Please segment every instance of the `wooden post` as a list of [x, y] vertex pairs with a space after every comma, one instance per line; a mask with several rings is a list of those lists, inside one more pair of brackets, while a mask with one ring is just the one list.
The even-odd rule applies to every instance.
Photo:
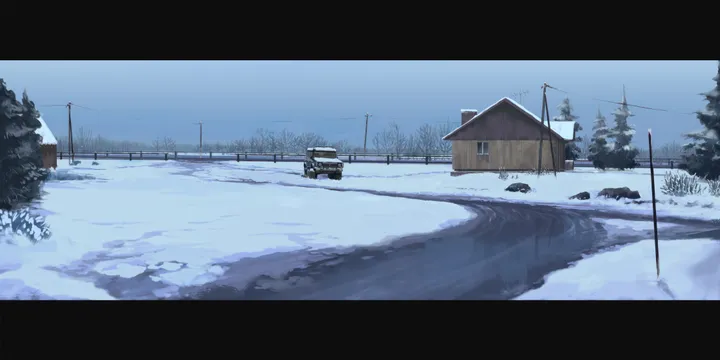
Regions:
[[109, 152], [106, 152], [106, 158], [110, 157], [109, 156]]
[[248, 160], [248, 155], [246, 151], [244, 154], [245, 161], [246, 160]]
[[352, 155], [348, 155], [348, 163], [351, 164], [352, 162]]
[[[537, 175], [540, 176], [542, 169], [542, 164], [543, 146], [544, 136], [542, 127], [544, 127], [545, 107], [544, 95], [543, 96], [542, 106], [541, 113], [541, 117], [540, 138], [539, 145], [538, 158]], [[545, 83], [542, 88], [545, 95], [546, 88]]]
[[659, 264], [659, 257], [658, 234], [657, 218], [656, 203], [656, 199], [654, 171], [652, 151], [652, 136], [651, 129], [648, 129], [648, 139], [649, 161], [651, 181], [651, 187], [653, 219], [654, 239], [655, 251], [656, 269], [656, 273], [658, 280], [659, 278], [660, 271]]
[[97, 153], [94, 153], [94, 160], [97, 160]]
[[388, 166], [390, 163], [390, 155], [387, 155], [386, 158], [386, 162]]
[[132, 161], [132, 154], [130, 151], [129, 156], [129, 161]]
[[59, 159], [62, 160], [63, 158], [63, 152], [61, 152], [63, 151], [59, 152]]
[[240, 154], [238, 154], [240, 153], [236, 154], [236, 162], [239, 162], [240, 160]]
[[273, 154], [273, 162], [276, 163], [277, 161], [277, 155], [275, 154]]
[[425, 164], [428, 165], [429, 163], [429, 158], [430, 158], [427, 154], [425, 157]]
[[178, 156], [178, 154], [176, 150], [174, 153], [174, 159], [177, 160]]
[[553, 143], [552, 142], [552, 137], [551, 133], [552, 131], [550, 125], [549, 107], [547, 103], [547, 98], [545, 93], [544, 91], [543, 97], [544, 105], [546, 113], [546, 118], [548, 123], [547, 125], [547, 129], [550, 147], [551, 159], [553, 167], [554, 176], [557, 177], [557, 168], [555, 160]]
[[143, 152], [141, 151], [139, 153], [141, 161], [143, 158]]
[[168, 153], [165, 153], [164, 156], [165, 161], [169, 160], [168, 159]]
[[210, 151], [209, 154], [209, 159], [212, 159], [212, 151]]

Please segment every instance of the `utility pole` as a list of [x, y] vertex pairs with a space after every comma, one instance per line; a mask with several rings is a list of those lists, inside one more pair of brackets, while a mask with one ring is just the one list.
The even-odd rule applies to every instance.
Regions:
[[520, 104], [523, 105], [523, 97], [528, 94], [529, 94], [529, 91], [525, 90], [521, 90], [521, 91], [511, 94], [511, 97], [517, 99]]
[[66, 106], [67, 106], [68, 112], [68, 150], [70, 153], [69, 159], [69, 163], [72, 164], [74, 160], [74, 150], [72, 133], [72, 129], [71, 110], [73, 104], [69, 101]]
[[201, 121], [197, 123], [195, 123], [199, 125], [199, 150], [202, 157], [203, 149], [203, 122]]
[[549, 108], [548, 108], [546, 92], [547, 88], [556, 89], [546, 83], [541, 86], [543, 93], [542, 100], [540, 136], [538, 154], [538, 166], [537, 173], [539, 177], [541, 175], [542, 167], [543, 143], [543, 135], [542, 128], [545, 127], [545, 122], [547, 119], [547, 134], [548, 138], [551, 157], [552, 164], [555, 177], [557, 176], [557, 170], [555, 162], [554, 149], [552, 142], [551, 128], [550, 123]]
[[368, 113], [366, 113], [365, 116], [365, 124], [364, 143], [364, 153], [367, 153], [367, 137], [368, 129], [369, 119], [372, 115]]

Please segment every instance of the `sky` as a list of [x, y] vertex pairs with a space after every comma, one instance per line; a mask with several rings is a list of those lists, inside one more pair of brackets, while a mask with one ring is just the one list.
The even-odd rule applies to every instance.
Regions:
[[354, 144], [362, 145], [366, 112], [370, 114], [368, 147], [373, 134], [394, 122], [409, 133], [424, 124], [440, 125], [449, 121], [453, 126], [460, 125], [460, 109], [482, 109], [503, 97], [527, 91], [521, 100], [524, 106], [539, 115], [542, 101], [541, 85], [545, 82], [567, 93], [547, 90], [551, 116], [557, 115], [557, 105], [568, 95], [584, 130], [578, 136], [589, 136], [598, 109], [612, 122], [611, 112], [618, 106], [594, 99], [620, 101], [625, 85], [628, 103], [667, 110], [663, 112], [631, 107], [635, 115], [629, 120], [639, 132], [633, 143], [644, 148], [646, 128], [653, 128], [654, 141], [661, 144], [674, 141], [683, 142], [682, 134], [699, 129], [699, 121], [690, 112], [702, 109], [705, 104], [699, 93], [713, 89], [717, 66], [716, 61], [0, 61], [0, 77], [18, 94], [25, 90], [38, 106], [50, 128], [58, 137], [67, 135], [67, 110], [57, 106], [71, 102], [87, 108], [73, 108], [73, 126], [113, 139], [149, 142], [158, 137], [170, 136], [180, 143], [198, 143], [198, 121], [204, 122], [204, 143], [250, 137], [259, 127], [276, 131], [315, 132], [330, 140], [347, 140]]

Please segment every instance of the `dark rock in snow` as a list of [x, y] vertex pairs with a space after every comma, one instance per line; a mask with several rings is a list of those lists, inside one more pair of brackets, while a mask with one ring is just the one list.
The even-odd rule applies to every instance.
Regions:
[[94, 162], [93, 160], [92, 165], [99, 165], [99, 163], [95, 161]]
[[572, 196], [569, 198], [570, 200], [574, 199], [581, 200], [588, 200], [590, 199], [590, 195], [589, 192], [581, 192], [577, 194]]
[[530, 191], [531, 189], [529, 185], [524, 183], [513, 183], [506, 188], [505, 191], [514, 192], [519, 192], [526, 193]]
[[633, 191], [626, 187], [620, 188], [606, 188], [599, 192], [598, 197], [602, 196], [608, 198], [613, 198], [617, 200], [623, 198], [632, 199], [632, 200], [636, 199], [640, 199], [640, 195], [638, 191]]

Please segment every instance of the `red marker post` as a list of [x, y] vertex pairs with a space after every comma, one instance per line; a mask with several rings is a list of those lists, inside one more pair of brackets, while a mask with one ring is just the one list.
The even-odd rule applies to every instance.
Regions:
[[656, 274], [659, 280], [660, 269], [659, 264], [659, 256], [658, 233], [656, 204], [656, 202], [654, 171], [652, 149], [652, 136], [651, 129], [648, 129], [649, 161], [651, 180], [652, 202], [653, 223], [654, 229], [654, 242], [655, 250], [656, 270]]

